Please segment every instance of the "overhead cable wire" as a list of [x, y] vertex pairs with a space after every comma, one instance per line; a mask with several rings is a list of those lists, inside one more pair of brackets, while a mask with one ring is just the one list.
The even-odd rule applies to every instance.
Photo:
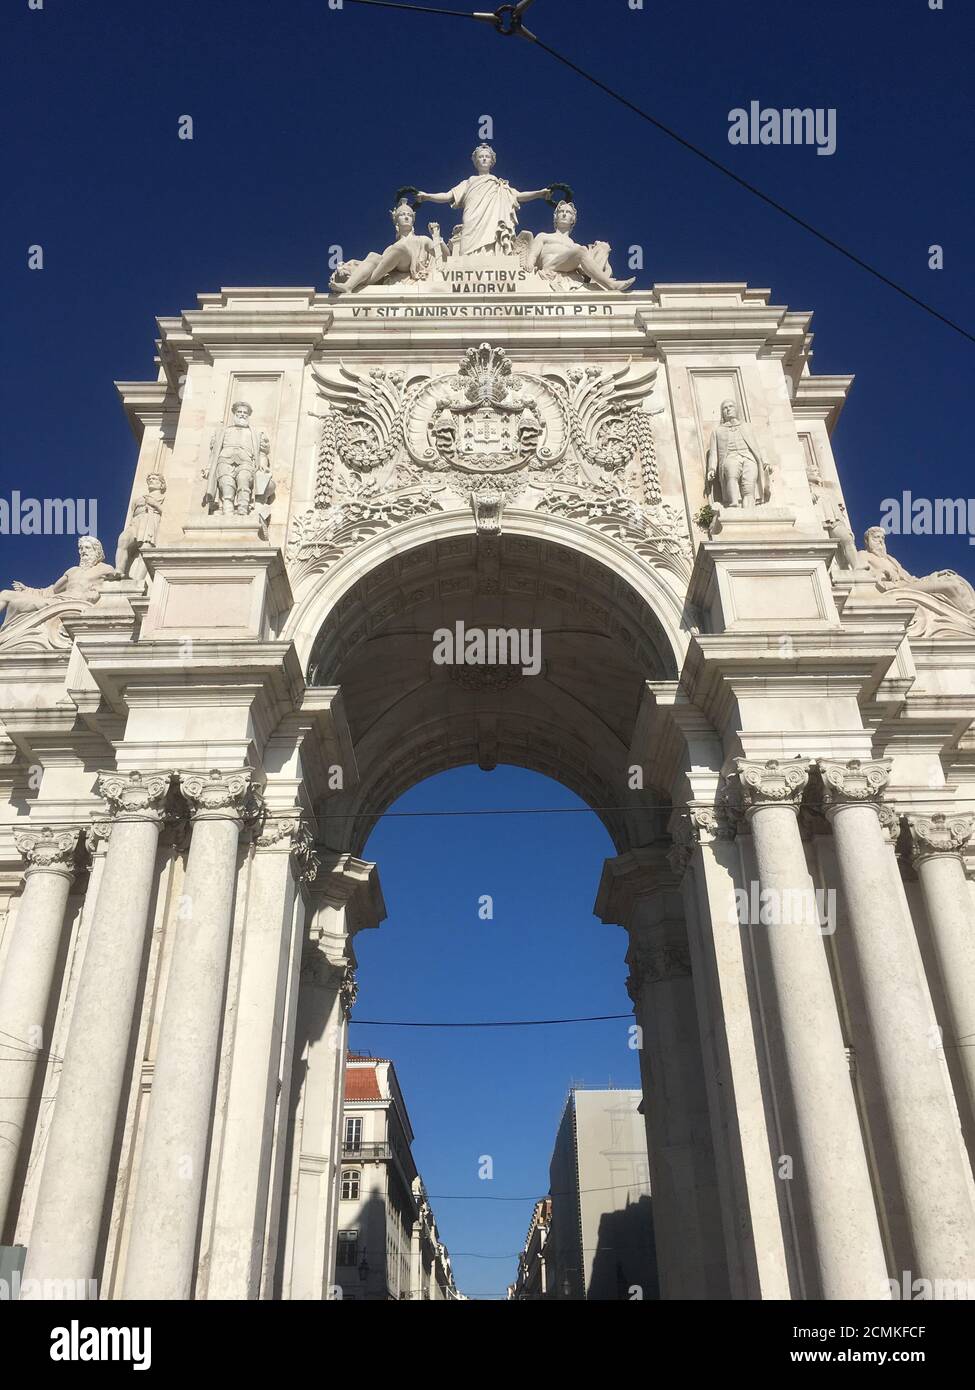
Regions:
[[[794, 212], [751, 182], [590, 72], [522, 27], [504, 28], [497, 22], [503, 14], [516, 9], [508, 4], [495, 12], [496, 28], [506, 36], [520, 36], [526, 38], [556, 61], [652, 126], [660, 133], [703, 161], [747, 192], [893, 291], [974, 345], [975, 334], [913, 293], [832, 236]], [[352, 3], [421, 14], [437, 14], [449, 17], [483, 20], [492, 16], [399, 3], [394, 0], [347, 0]]]

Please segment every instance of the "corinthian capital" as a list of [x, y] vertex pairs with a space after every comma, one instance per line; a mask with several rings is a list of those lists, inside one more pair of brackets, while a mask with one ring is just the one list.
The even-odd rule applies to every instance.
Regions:
[[262, 800], [259, 788], [253, 785], [253, 769], [246, 768], [228, 771], [212, 770], [206, 773], [178, 773], [180, 790], [189, 807], [192, 820], [211, 819], [233, 819], [243, 823], [254, 819], [260, 812]]
[[13, 837], [18, 850], [28, 863], [25, 877], [36, 871], [48, 871], [73, 877], [76, 866], [76, 856], [80, 834], [80, 829], [56, 830], [51, 827], [42, 827], [35, 830], [13, 830]]
[[294, 859], [300, 881], [305, 882], [314, 881], [322, 864], [314, 849], [314, 837], [308, 824], [302, 817], [289, 817], [266, 820], [256, 839], [257, 849], [291, 853]]
[[928, 817], [908, 815], [906, 819], [910, 840], [911, 860], [915, 865], [928, 858], [944, 856], [960, 856], [975, 831], [975, 816], [968, 814], [954, 814], [939, 812]]
[[891, 764], [890, 760], [844, 760], [821, 759], [817, 763], [821, 778], [825, 812], [829, 813], [847, 805], [865, 804], [872, 805], [879, 810], [879, 799], [889, 780]]
[[763, 761], [740, 758], [736, 760], [737, 777], [743, 808], [746, 816], [760, 807], [771, 805], [785, 805], [797, 811], [808, 780], [810, 761], [798, 758], [784, 762], [776, 760]]
[[719, 839], [732, 839], [734, 834], [734, 827], [723, 807], [690, 806], [676, 809], [671, 816], [668, 826], [672, 839], [672, 846], [667, 856], [671, 867], [675, 873], [683, 873], [696, 847], [712, 843]]
[[165, 805], [172, 781], [172, 774], [167, 772], [144, 774], [137, 771], [105, 773], [99, 776], [97, 784], [98, 793], [108, 803], [110, 816], [116, 820], [159, 820], [165, 817]]

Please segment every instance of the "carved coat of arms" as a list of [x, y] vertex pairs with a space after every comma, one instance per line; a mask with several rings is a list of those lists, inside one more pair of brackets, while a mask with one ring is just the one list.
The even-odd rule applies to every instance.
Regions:
[[484, 344], [468, 351], [456, 376], [433, 378], [416, 393], [404, 422], [405, 443], [411, 459], [423, 469], [457, 469], [466, 474], [498, 474], [520, 469], [550, 467], [563, 457], [570, 437], [566, 408], [551, 385], [540, 377], [516, 374], [503, 349]]

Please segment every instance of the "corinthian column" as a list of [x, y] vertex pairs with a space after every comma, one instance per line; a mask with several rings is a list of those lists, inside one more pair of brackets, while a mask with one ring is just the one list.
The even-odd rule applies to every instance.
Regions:
[[[761, 911], [757, 922], [749, 919], [753, 941], [763, 947], [774, 992], [774, 1030], [769, 1040], [773, 1072], [784, 1071], [788, 1093], [779, 1104], [786, 1158], [792, 1158], [792, 1180], [796, 1191], [806, 1297], [843, 1300], [889, 1298], [885, 1257], [829, 966], [798, 823], [799, 802], [808, 779], [809, 762], [798, 759], [784, 763], [736, 760], [744, 812], [753, 837]], [[802, 1239], [807, 1221], [812, 1242]]]
[[820, 761], [826, 814], [832, 825], [841, 887], [846, 905], [870, 1031], [918, 1266], [913, 1275], [931, 1279], [970, 1279], [975, 1277], [975, 1219], [958, 1122], [952, 1110], [941, 1060], [932, 1042], [935, 1018], [922, 984], [923, 969], [912, 923], [898, 891], [895, 862], [884, 840], [879, 815], [879, 798], [889, 779], [889, 761]]
[[928, 817], [908, 815], [907, 819], [913, 863], [919, 879], [948, 1012], [949, 1037], [944, 1046], [954, 1049], [965, 1084], [971, 1116], [975, 1119], [975, 920], [962, 855], [975, 829], [975, 816], [939, 813]]
[[629, 991], [640, 1032], [640, 1060], [660, 1294], [663, 1299], [723, 1299], [730, 1294], [689, 946], [679, 882], [660, 849], [637, 849], [606, 862], [595, 909], [603, 922], [619, 922], [628, 932]]
[[64, 918], [70, 888], [75, 877], [79, 830], [44, 828], [14, 831], [15, 844], [28, 865], [14, 923], [13, 936], [0, 985], [0, 1044], [5, 1058], [0, 1086], [0, 1242], [12, 1244], [20, 1197], [20, 1188], [32, 1138], [27, 1128], [38, 1077], [46, 1068], [49, 1014], [62, 942]]
[[260, 804], [249, 769], [203, 774], [179, 774], [180, 791], [191, 809], [192, 835], [182, 899], [172, 925], [175, 934], [156, 1053], [145, 1133], [136, 1189], [123, 1292], [125, 1299], [185, 1300], [191, 1298], [200, 1211], [207, 1165], [207, 1152], [235, 894], [239, 835], [245, 823], [255, 817]]
[[260, 1297], [270, 1199], [272, 1150], [282, 1062], [282, 1046], [296, 925], [300, 928], [304, 919], [299, 884], [315, 880], [319, 866], [308, 824], [295, 814], [267, 818], [255, 843], [248, 874], [247, 897], [233, 1034], [231, 1071], [226, 1104], [206, 1295], [208, 1299], [252, 1299]]
[[143, 959], [159, 836], [164, 821], [172, 774], [131, 774], [109, 773], [98, 778], [98, 790], [109, 806], [110, 839], [68, 1034], [32, 1229], [29, 1238], [24, 1280], [86, 1280], [95, 1277], [110, 1178], [117, 1121], [129, 1059], [129, 1043]]

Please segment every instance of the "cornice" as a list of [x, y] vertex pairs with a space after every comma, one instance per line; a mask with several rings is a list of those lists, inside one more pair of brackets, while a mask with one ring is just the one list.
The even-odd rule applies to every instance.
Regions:
[[313, 287], [227, 287], [218, 293], [198, 296], [199, 308], [184, 311], [177, 317], [157, 318], [161, 354], [183, 366], [193, 359], [211, 362], [221, 356], [299, 358], [305, 362], [321, 347], [335, 317], [331, 307], [318, 301]]
[[194, 638], [190, 655], [179, 637], [137, 643], [91, 636], [77, 638], [78, 647], [98, 688], [113, 710], [121, 714], [136, 701], [151, 705], [178, 703], [183, 705], [210, 704], [216, 694], [225, 698], [230, 691], [246, 698], [266, 689], [280, 709], [274, 722], [301, 705], [306, 685], [293, 642], [222, 638]]
[[167, 380], [150, 382], [130, 381], [116, 381], [114, 385], [119, 396], [135, 439], [140, 443], [146, 427], [159, 427], [167, 414], [178, 414], [180, 406], [179, 398]]
[[855, 378], [851, 375], [826, 375], [820, 376], [802, 375], [796, 383], [793, 399], [793, 415], [800, 419], [822, 419], [830, 435], [833, 431], [853, 384]]
[[[668, 860], [670, 840], [662, 840], [657, 844], [635, 849], [605, 861], [593, 911], [604, 924], [619, 924], [629, 929], [638, 905], [645, 904], [651, 913], [666, 915], [674, 910], [680, 882]], [[678, 905], [677, 910], [682, 913], [683, 908]]]

